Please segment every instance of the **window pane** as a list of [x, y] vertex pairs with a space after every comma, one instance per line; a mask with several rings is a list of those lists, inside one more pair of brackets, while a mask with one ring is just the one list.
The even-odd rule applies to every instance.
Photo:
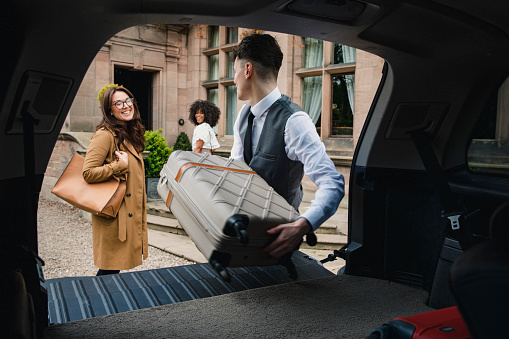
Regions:
[[[218, 89], [216, 88], [212, 88], [207, 90], [207, 100], [213, 103], [217, 106], [218, 104]], [[213, 127], [214, 132], [217, 134], [218, 132], [218, 125], [217, 125]]]
[[308, 113], [310, 117], [313, 122], [317, 127], [317, 131], [320, 136], [320, 125], [321, 121], [320, 118], [322, 110], [322, 76], [317, 76], [315, 77], [310, 77], [304, 78], [303, 105], [303, 110]]
[[217, 26], [209, 26], [208, 29], [208, 43], [207, 47], [209, 48], [218, 47], [219, 45], [219, 27]]
[[226, 55], [227, 58], [226, 63], [226, 68], [227, 72], [226, 77], [229, 78], [234, 78], [234, 63], [232, 60], [233, 52], [228, 52]]
[[207, 100], [213, 103], [217, 106], [218, 104], [218, 89], [216, 88], [212, 88], [207, 90]]
[[208, 80], [217, 80], [218, 78], [219, 64], [219, 54], [213, 54], [215, 55], [208, 56]]
[[354, 90], [354, 75], [341, 75], [332, 77], [333, 89], [332, 122], [332, 128], [331, 135], [346, 136], [352, 136], [353, 134]]
[[473, 132], [473, 138], [467, 154], [467, 159], [470, 171], [480, 173], [504, 175], [509, 175], [509, 77], [496, 92], [491, 95], [490, 99], [484, 108]]
[[306, 68], [321, 67], [323, 64], [323, 41], [315, 39], [309, 38], [305, 38], [305, 46], [304, 67]]
[[236, 27], [228, 27], [227, 30], [227, 44], [234, 43], [238, 42], [238, 28]]
[[226, 117], [227, 121], [226, 128], [226, 135], [234, 135], [233, 128], [237, 114], [237, 86], [228, 86], [226, 89]]
[[351, 47], [339, 44], [335, 44], [334, 47], [334, 53], [333, 62], [334, 64], [347, 63], [351, 63], [355, 62], [356, 58], [356, 49]]

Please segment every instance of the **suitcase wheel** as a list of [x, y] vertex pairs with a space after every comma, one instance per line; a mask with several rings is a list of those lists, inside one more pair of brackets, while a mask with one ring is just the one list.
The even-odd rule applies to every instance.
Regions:
[[222, 279], [227, 282], [231, 282], [231, 277], [227, 270], [226, 269], [222, 269], [219, 273]]
[[224, 281], [229, 282], [231, 281], [231, 276], [225, 267], [215, 259], [211, 259], [210, 262], [210, 264], [212, 267], [220, 276]]
[[295, 265], [292, 260], [292, 256], [294, 252], [291, 252], [286, 254], [279, 259], [278, 264], [282, 265], [283, 266], [287, 269], [288, 275], [290, 279], [295, 280], [298, 278], [298, 273]]
[[239, 231], [238, 229], [237, 237], [242, 245], [246, 245], [249, 241], [248, 234], [246, 230], [242, 229], [240, 229]]
[[238, 239], [241, 245], [247, 245], [249, 241], [248, 234], [246, 230], [248, 226], [249, 222], [249, 218], [247, 215], [237, 214], [230, 217], [226, 222], [224, 230], [225, 234], [235, 237]]
[[315, 235], [312, 231], [307, 234], [306, 235], [306, 243], [310, 246], [315, 246], [317, 243], [317, 238], [316, 233]]

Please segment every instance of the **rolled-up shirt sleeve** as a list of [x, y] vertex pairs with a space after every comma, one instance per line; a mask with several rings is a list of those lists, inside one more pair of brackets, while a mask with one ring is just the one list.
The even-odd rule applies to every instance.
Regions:
[[321, 141], [316, 131], [316, 127], [306, 112], [296, 112], [289, 118], [285, 127], [285, 150], [289, 159], [302, 162], [304, 166], [304, 172], [318, 187], [310, 206], [301, 216], [307, 219], [314, 231], [335, 213], [344, 195], [344, 178], [342, 174], [337, 171], [335, 165], [326, 153], [325, 146]]
[[128, 165], [122, 160], [115, 160], [114, 158], [112, 162], [105, 163], [109, 153], [112, 135], [109, 131], [98, 130], [94, 135], [90, 143], [85, 159], [83, 170], [83, 177], [86, 182], [93, 183], [106, 181], [114, 175], [122, 179], [122, 175], [128, 172]]

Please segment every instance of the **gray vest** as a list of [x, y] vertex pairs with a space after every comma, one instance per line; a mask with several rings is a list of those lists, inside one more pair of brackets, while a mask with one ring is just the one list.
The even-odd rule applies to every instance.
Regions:
[[[301, 183], [304, 174], [303, 165], [300, 161], [293, 161], [288, 158], [285, 151], [284, 132], [287, 120], [291, 115], [297, 111], [302, 111], [299, 106], [291, 102], [289, 96], [283, 95], [269, 108], [256, 150], [251, 161], [248, 165], [268, 183], [279, 194], [283, 197], [297, 210], [302, 200], [303, 193]], [[246, 134], [248, 114], [250, 109], [250, 105], [246, 105], [239, 115], [239, 129], [240, 137], [243, 143]]]

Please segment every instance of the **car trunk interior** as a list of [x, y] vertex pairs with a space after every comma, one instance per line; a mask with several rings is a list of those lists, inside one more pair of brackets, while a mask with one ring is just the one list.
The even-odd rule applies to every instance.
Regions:
[[[416, 1], [410, 2], [372, 0], [369, 5], [351, 8], [357, 15], [329, 12], [330, 1], [317, 1], [319, 12], [301, 6], [305, 1], [244, 0], [219, 4], [205, 1], [90, 1], [85, 5], [60, 0], [51, 2], [12, 1], [2, 5], [0, 25], [11, 43], [12, 55], [0, 55], [7, 80], [0, 82], [0, 125], [6, 133], [0, 133], [1, 155], [10, 165], [0, 167], [0, 188], [3, 192], [1, 212], [5, 231], [1, 241], [2, 256], [10, 267], [23, 267], [27, 289], [33, 295], [38, 323], [44, 324], [47, 304], [42, 295], [35, 266], [37, 247], [36, 203], [48, 161], [64, 121], [89, 65], [106, 40], [124, 28], [147, 23], [178, 23], [187, 22], [253, 28], [295, 34], [340, 43], [367, 51], [385, 59], [384, 75], [355, 150], [350, 177], [348, 242], [344, 274], [257, 288], [139, 310], [53, 325], [43, 331], [47, 338], [160, 337], [322, 337], [355, 338], [366, 336], [370, 330], [396, 317], [406, 316], [454, 305], [448, 286], [449, 270], [453, 260], [462, 253], [459, 232], [451, 230], [450, 220], [442, 217], [443, 203], [409, 132], [421, 129], [429, 134], [429, 144], [448, 183], [467, 219], [470, 230], [480, 239], [488, 237], [490, 220], [494, 210], [509, 197], [509, 178], [501, 176], [486, 176], [470, 170], [466, 155], [477, 126], [486, 120], [486, 106], [509, 72], [509, 42], [506, 29], [509, 5], [500, 3], [498, 10], [488, 6], [480, 13], [476, 5], [462, 1]], [[59, 103], [49, 116], [49, 125], [23, 124], [24, 105], [41, 98], [38, 91], [30, 92], [31, 76], [50, 78], [43, 103]]]

